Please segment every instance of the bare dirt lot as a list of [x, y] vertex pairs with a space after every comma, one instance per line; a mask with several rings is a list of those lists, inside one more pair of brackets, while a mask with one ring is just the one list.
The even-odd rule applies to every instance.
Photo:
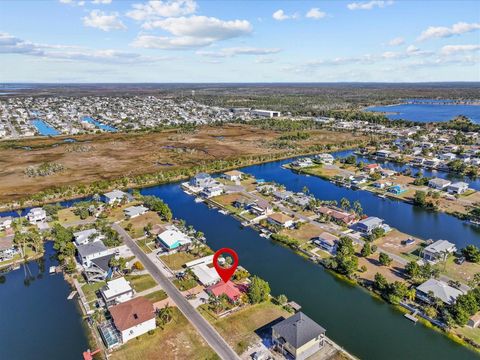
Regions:
[[[204, 126], [193, 132], [183, 133], [178, 130], [167, 130], [155, 133], [144, 133], [85, 135], [73, 137], [76, 142], [65, 142], [65, 137], [41, 138], [26, 140], [0, 142], [0, 202], [11, 202], [54, 186], [78, 184], [89, 184], [95, 181], [186, 168], [200, 164], [206, 164], [215, 160], [231, 160], [246, 156], [288, 153], [283, 149], [272, 148], [268, 143], [280, 137], [281, 133], [260, 129], [249, 125], [232, 124], [220, 126]], [[348, 133], [337, 133], [321, 130], [311, 130], [309, 139], [294, 143], [297, 151], [318, 144], [338, 144], [343, 141], [360, 141], [364, 138]], [[63, 170], [48, 176], [27, 177], [25, 170], [30, 166], [38, 166], [48, 161], [63, 165]]]

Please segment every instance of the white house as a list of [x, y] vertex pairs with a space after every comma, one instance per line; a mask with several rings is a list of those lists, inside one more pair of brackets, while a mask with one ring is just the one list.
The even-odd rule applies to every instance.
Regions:
[[103, 298], [106, 304], [115, 304], [122, 303], [129, 300], [133, 298], [134, 294], [134, 291], [127, 280], [123, 277], [117, 279], [106, 282], [108, 283], [100, 291]]
[[427, 303], [431, 303], [432, 301], [430, 294], [433, 294], [434, 297], [439, 299], [446, 304], [450, 305], [454, 304], [458, 296], [463, 294], [463, 292], [453, 287], [442, 281], [432, 278], [419, 285], [416, 289], [416, 297], [421, 300]]
[[130, 200], [130, 196], [126, 193], [120, 190], [113, 190], [113, 191], [103, 194], [102, 198], [105, 203], [109, 204], [113, 204], [119, 202], [120, 202], [124, 199]]
[[333, 164], [335, 159], [334, 158], [331, 154], [326, 153], [322, 153], [317, 155], [313, 158], [317, 161], [321, 163], [331, 165]]
[[77, 246], [84, 245], [90, 242], [98, 241], [104, 239], [104, 235], [101, 234], [97, 229], [93, 228], [73, 233], [75, 245]]
[[385, 159], [390, 157], [391, 151], [387, 150], [380, 150], [376, 152], [376, 156], [380, 158], [384, 158]]
[[453, 253], [457, 250], [455, 244], [451, 243], [446, 240], [439, 240], [424, 248], [422, 252], [422, 258], [427, 261], [434, 263], [440, 260], [445, 260], [449, 254]]
[[254, 116], [265, 117], [273, 118], [276, 117], [280, 117], [281, 113], [279, 111], [275, 111], [265, 110], [257, 109], [259, 110], [252, 110], [251, 109], [250, 114]]
[[365, 219], [360, 221], [359, 221], [355, 224], [354, 225], [354, 229], [365, 234], [371, 234], [373, 230], [383, 225], [383, 219], [381, 219], [377, 217], [369, 217]]
[[315, 165], [314, 164], [312, 160], [313, 159], [306, 157], [308, 158], [301, 158], [297, 160], [295, 160], [292, 164], [293, 166], [302, 168], [307, 167]]
[[125, 209], [124, 208], [124, 213], [126, 217], [130, 219], [133, 218], [137, 217], [144, 214], [149, 210], [147, 207], [143, 206], [139, 205], [141, 206], [132, 206]]
[[28, 212], [27, 217], [28, 221], [32, 224], [34, 224], [45, 221], [47, 215], [45, 210], [41, 208], [33, 208]]
[[468, 183], [462, 182], [455, 182], [457, 183], [450, 184], [447, 188], [448, 193], [453, 194], [462, 194], [468, 191], [469, 185]]
[[164, 247], [169, 250], [173, 250], [181, 246], [188, 245], [192, 242], [190, 238], [185, 234], [179, 230], [175, 225], [171, 225], [164, 231], [157, 235], [157, 239], [161, 244]]
[[428, 185], [430, 187], [439, 190], [443, 190], [448, 187], [451, 183], [451, 181], [440, 178], [436, 178], [429, 180]]
[[213, 254], [199, 259], [194, 260], [185, 264], [186, 267], [191, 269], [198, 279], [201, 284], [205, 286], [210, 286], [215, 284], [219, 282], [220, 278], [218, 274], [213, 265]]
[[320, 247], [321, 248], [332, 254], [335, 254], [336, 252], [339, 239], [338, 237], [327, 232], [323, 232], [317, 237], [313, 239], [313, 243]]
[[140, 296], [135, 298], [111, 307], [109, 309], [114, 324], [121, 336], [122, 342], [125, 343], [134, 338], [144, 334], [156, 328], [155, 311], [152, 303], [144, 297]]
[[102, 241], [96, 241], [77, 246], [78, 258], [81, 264], [85, 267], [91, 267], [91, 261], [95, 259], [109, 255], [112, 251], [106, 247]]
[[291, 227], [294, 223], [294, 219], [289, 216], [282, 213], [274, 213], [270, 215], [269, 215], [267, 219], [267, 221], [274, 225], [276, 225], [287, 228]]
[[5, 230], [10, 228], [12, 224], [13, 220], [14, 219], [10, 216], [6, 217], [0, 217], [0, 230]]
[[224, 178], [231, 181], [238, 181], [242, 179], [243, 173], [237, 170], [233, 170], [231, 171], [225, 172], [223, 175]]
[[224, 189], [224, 187], [220, 184], [216, 186], [208, 187], [204, 188], [202, 192], [201, 191], [201, 195], [207, 198], [208, 198], [221, 195], [223, 193]]

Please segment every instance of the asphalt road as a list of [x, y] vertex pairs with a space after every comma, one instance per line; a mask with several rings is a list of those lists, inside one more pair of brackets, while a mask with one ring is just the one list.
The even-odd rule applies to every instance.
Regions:
[[136, 257], [141, 261], [152, 276], [174, 302], [178, 308], [198, 331], [205, 340], [218, 355], [222, 359], [228, 360], [232, 359], [239, 360], [239, 357], [227, 343], [218, 333], [196, 310], [183, 296], [180, 292], [158, 268], [138, 246], [132, 239], [126, 231], [117, 224], [113, 224], [112, 227], [123, 238], [124, 242], [131, 250]]

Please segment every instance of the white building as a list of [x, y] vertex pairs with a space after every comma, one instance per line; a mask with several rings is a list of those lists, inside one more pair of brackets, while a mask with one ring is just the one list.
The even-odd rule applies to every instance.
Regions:
[[129, 300], [133, 298], [134, 294], [134, 291], [127, 280], [123, 277], [117, 279], [106, 282], [108, 283], [100, 291], [103, 298], [106, 304], [115, 304], [122, 303]]
[[265, 117], [273, 118], [276, 117], [280, 117], [281, 115], [282, 114], [278, 111], [263, 110], [257, 109], [259, 110], [251, 110], [250, 114], [254, 116]]
[[436, 178], [429, 180], [428, 185], [430, 187], [439, 190], [443, 190], [448, 187], [451, 183], [451, 181], [440, 178]]
[[463, 292], [453, 287], [442, 281], [432, 278], [417, 287], [416, 290], [416, 296], [421, 300], [427, 303], [431, 303], [432, 301], [430, 294], [433, 294], [434, 297], [439, 299], [446, 304], [450, 305], [454, 304], [458, 296], [463, 294]]
[[114, 325], [120, 333], [122, 342], [125, 343], [134, 338], [144, 334], [156, 328], [155, 311], [152, 302], [141, 296], [108, 308], [112, 317]]
[[0, 230], [5, 230], [10, 228], [12, 224], [13, 220], [14, 219], [10, 216], [6, 217], [0, 217]]
[[111, 250], [106, 247], [102, 241], [96, 241], [77, 246], [78, 258], [81, 264], [85, 267], [91, 267], [91, 261], [93, 260], [110, 254]]
[[124, 213], [126, 217], [130, 219], [133, 218], [137, 217], [146, 213], [149, 209], [144, 206], [132, 206], [125, 209], [124, 208]]
[[422, 258], [429, 262], [434, 263], [440, 260], [445, 260], [449, 254], [456, 252], [456, 245], [446, 240], [439, 240], [424, 248], [422, 252]]
[[237, 170], [233, 170], [231, 171], [225, 172], [223, 175], [224, 178], [231, 181], [238, 181], [242, 179], [243, 173]]
[[187, 235], [182, 232], [175, 226], [171, 225], [164, 231], [157, 236], [158, 241], [162, 244], [161, 245], [169, 250], [173, 250], [177, 248], [185, 245], [189, 245], [192, 241]]
[[94, 228], [90, 229], [89, 229], [73, 233], [75, 245], [78, 247], [78, 246], [87, 244], [87, 243], [96, 241], [104, 239], [104, 236]]
[[325, 153], [321, 153], [323, 154], [318, 154], [314, 156], [314, 159], [323, 164], [333, 165], [335, 159], [334, 158], [331, 154]]
[[453, 194], [462, 194], [468, 191], [469, 185], [468, 183], [462, 182], [455, 182], [457, 183], [450, 184], [447, 188], [448, 193]]
[[119, 202], [120, 202], [124, 199], [130, 200], [128, 194], [120, 190], [113, 190], [113, 191], [105, 193], [102, 197], [104, 202], [108, 204], [113, 204]]
[[218, 274], [213, 265], [213, 255], [209, 255], [200, 259], [194, 260], [185, 264], [186, 267], [191, 269], [196, 276], [199, 280], [202, 285], [206, 286], [210, 286], [215, 284], [219, 282], [220, 278]]
[[46, 219], [46, 212], [44, 209], [40, 208], [33, 208], [28, 212], [27, 217], [28, 221], [32, 224], [35, 224], [40, 222], [44, 222]]

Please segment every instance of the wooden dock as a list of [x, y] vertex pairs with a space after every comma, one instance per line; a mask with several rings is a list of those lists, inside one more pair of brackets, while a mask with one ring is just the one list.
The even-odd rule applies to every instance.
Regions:
[[415, 310], [412, 314], [408, 314], [408, 313], [404, 315], [406, 318], [415, 323], [417, 323], [418, 319], [416, 316], [418, 312], [418, 310]]

